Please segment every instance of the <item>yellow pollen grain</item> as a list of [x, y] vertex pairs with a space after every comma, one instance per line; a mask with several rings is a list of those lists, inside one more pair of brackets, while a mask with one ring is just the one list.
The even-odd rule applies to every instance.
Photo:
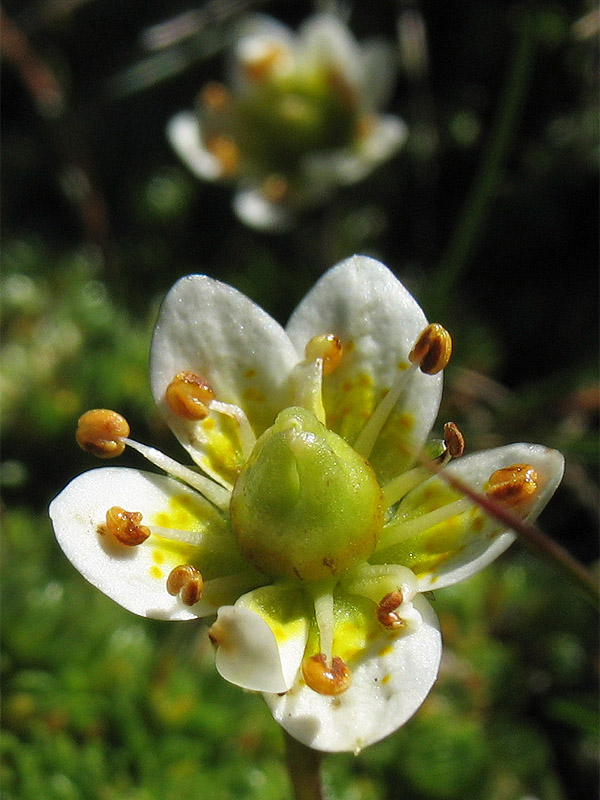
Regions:
[[205, 430], [209, 431], [213, 429], [214, 429], [216, 424], [214, 419], [210, 417], [207, 417], [206, 419], [201, 422], [202, 426]]
[[158, 567], [154, 565], [150, 568], [149, 572], [152, 578], [159, 580], [163, 578], [164, 574], [162, 570]]

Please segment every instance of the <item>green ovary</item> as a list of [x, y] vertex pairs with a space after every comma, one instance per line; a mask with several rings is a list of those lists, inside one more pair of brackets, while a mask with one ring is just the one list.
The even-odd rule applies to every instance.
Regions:
[[312, 413], [302, 408], [294, 407], [281, 412], [273, 426], [260, 437], [252, 455], [242, 470], [233, 489], [230, 510], [234, 534], [243, 553], [259, 569], [269, 576], [314, 581], [330, 578], [369, 556], [374, 550], [383, 522], [382, 494], [372, 469], [343, 439], [323, 426]]

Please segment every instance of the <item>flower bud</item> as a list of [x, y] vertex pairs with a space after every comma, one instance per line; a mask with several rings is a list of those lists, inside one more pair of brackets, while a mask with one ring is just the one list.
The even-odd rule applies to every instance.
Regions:
[[329, 578], [370, 555], [374, 548], [383, 523], [382, 494], [370, 465], [340, 437], [323, 426], [310, 411], [294, 406], [282, 412], [273, 426], [260, 437], [252, 455], [240, 473], [233, 490], [230, 508], [233, 531], [244, 554], [257, 568], [269, 575], [314, 581]]

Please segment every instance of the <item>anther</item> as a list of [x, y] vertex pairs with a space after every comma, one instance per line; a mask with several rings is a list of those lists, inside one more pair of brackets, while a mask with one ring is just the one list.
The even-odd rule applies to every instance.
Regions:
[[197, 421], [206, 418], [209, 412], [209, 403], [215, 399], [215, 394], [211, 386], [200, 376], [192, 372], [179, 372], [173, 379], [166, 389], [166, 400], [171, 410], [178, 416], [188, 420]]
[[289, 193], [290, 188], [289, 183], [285, 178], [276, 174], [274, 174], [267, 177], [262, 186], [262, 193], [269, 202], [276, 204], [281, 203], [285, 200]]
[[127, 546], [136, 546], [142, 543], [150, 536], [151, 532], [149, 528], [140, 524], [142, 520], [143, 516], [141, 512], [129, 512], [117, 506], [109, 508], [106, 514], [106, 524], [98, 529], [103, 533], [108, 533], [114, 537], [120, 544]]
[[452, 350], [452, 339], [447, 330], [437, 323], [431, 323], [422, 331], [409, 355], [410, 362], [417, 365], [423, 373], [433, 375], [445, 368], [449, 361]]
[[388, 630], [397, 630], [405, 627], [405, 621], [398, 615], [397, 610], [402, 604], [404, 599], [401, 590], [396, 590], [385, 595], [379, 603], [377, 607], [377, 618], [379, 623]]
[[306, 344], [305, 351], [305, 355], [308, 360], [312, 361], [318, 358], [322, 359], [323, 363], [323, 375], [329, 375], [337, 368], [341, 360], [343, 353], [343, 347], [339, 338], [333, 334], [322, 334], [314, 337]]
[[202, 596], [204, 583], [201, 573], [193, 566], [189, 564], [176, 566], [170, 573], [167, 579], [167, 590], [170, 595], [175, 596], [179, 595], [180, 600], [186, 605], [192, 606], [200, 600]]
[[93, 409], [85, 413], [79, 418], [77, 430], [75, 436], [77, 442], [81, 448], [101, 458], [112, 458], [120, 455], [125, 450], [125, 444], [121, 441], [121, 437], [129, 437], [130, 427], [125, 418], [116, 412], [108, 409]]
[[211, 81], [204, 86], [200, 94], [200, 100], [204, 107], [209, 110], [215, 112], [222, 111], [230, 104], [231, 96], [227, 88], [219, 82]]
[[341, 694], [347, 690], [351, 681], [351, 673], [343, 660], [337, 656], [333, 658], [330, 666], [324, 653], [319, 653], [304, 660], [302, 667], [303, 676], [306, 683], [312, 690], [322, 695], [335, 696]]
[[239, 147], [231, 137], [224, 135], [217, 135], [209, 138], [206, 143], [207, 149], [216, 159], [221, 169], [220, 176], [224, 178], [231, 177], [237, 173], [241, 160], [241, 155]]
[[444, 426], [444, 442], [447, 454], [452, 458], [459, 458], [464, 453], [465, 443], [463, 435], [455, 423], [451, 422], [447, 422]]
[[244, 75], [249, 81], [258, 82], [262, 82], [269, 78], [274, 71], [283, 63], [287, 55], [287, 51], [276, 44], [267, 44], [255, 42], [251, 42], [240, 55], [243, 66]]
[[518, 506], [528, 501], [538, 490], [538, 474], [533, 466], [526, 464], [515, 464], [495, 471], [490, 477], [486, 491], [489, 496], [510, 507]]

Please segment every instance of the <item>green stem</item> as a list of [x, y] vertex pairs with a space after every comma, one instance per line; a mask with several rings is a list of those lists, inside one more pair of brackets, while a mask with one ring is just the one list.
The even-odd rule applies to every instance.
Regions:
[[321, 783], [321, 765], [323, 754], [319, 751], [314, 750], [299, 742], [284, 731], [287, 767], [294, 793], [295, 800], [325, 800]]
[[466, 268], [480, 237], [489, 208], [495, 197], [505, 163], [513, 141], [530, 81], [535, 52], [535, 19], [527, 9], [519, 8], [521, 16], [515, 50], [510, 61], [510, 71], [496, 113], [490, 137], [479, 167], [468, 194], [452, 239], [442, 259], [436, 279], [432, 284], [432, 295], [426, 305], [431, 319], [441, 313], [450, 300], [450, 295]]

